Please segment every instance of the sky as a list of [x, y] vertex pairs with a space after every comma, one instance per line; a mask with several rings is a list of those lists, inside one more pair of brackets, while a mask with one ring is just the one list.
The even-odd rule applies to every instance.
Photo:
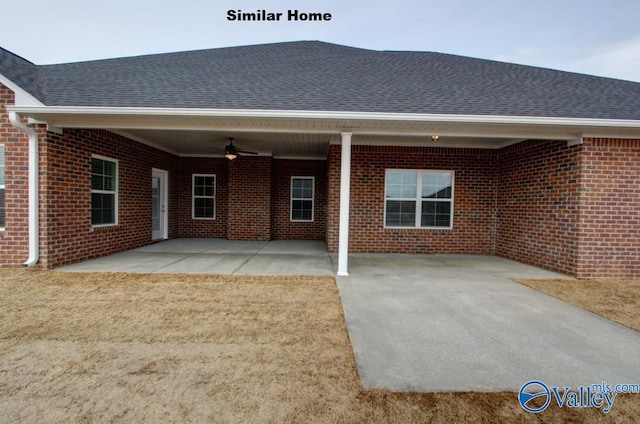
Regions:
[[[29, 0], [28, 2], [6, 1], [0, 8], [4, 18], [0, 35], [0, 46], [37, 64], [61, 63], [148, 54], [299, 40], [318, 40], [374, 50], [432, 51], [502, 61], [636, 81], [640, 82], [640, 1], [635, 0], [366, 0], [57, 0]], [[228, 21], [228, 10], [283, 12], [280, 21], [262, 22]], [[303, 13], [331, 13], [331, 20], [318, 22], [287, 20], [287, 10], [297, 10]]]

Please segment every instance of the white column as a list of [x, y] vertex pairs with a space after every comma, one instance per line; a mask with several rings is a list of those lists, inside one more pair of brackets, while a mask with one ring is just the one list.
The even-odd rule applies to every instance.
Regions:
[[341, 165], [340, 190], [340, 204], [339, 227], [338, 264], [337, 276], [348, 276], [349, 229], [350, 191], [351, 145], [351, 139], [352, 133], [348, 132], [342, 132]]

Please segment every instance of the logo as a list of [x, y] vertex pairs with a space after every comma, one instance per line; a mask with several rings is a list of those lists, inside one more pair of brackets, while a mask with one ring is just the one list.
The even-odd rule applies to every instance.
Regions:
[[608, 384], [604, 381], [586, 386], [578, 386], [575, 390], [568, 386], [559, 387], [555, 386], [550, 387], [538, 380], [533, 380], [524, 384], [520, 389], [518, 395], [518, 400], [522, 408], [526, 411], [532, 413], [539, 413], [544, 411], [550, 405], [552, 398], [557, 403], [558, 407], [579, 408], [600, 408], [605, 414], [609, 413], [614, 403], [616, 396], [620, 393], [640, 393], [640, 384], [618, 384], [614, 385]]
[[[539, 413], [545, 410], [549, 405], [551, 401], [551, 392], [548, 386], [541, 382], [533, 380], [526, 383], [520, 388], [518, 398], [522, 408], [531, 413]], [[544, 400], [543, 406], [535, 406], [542, 402]]]

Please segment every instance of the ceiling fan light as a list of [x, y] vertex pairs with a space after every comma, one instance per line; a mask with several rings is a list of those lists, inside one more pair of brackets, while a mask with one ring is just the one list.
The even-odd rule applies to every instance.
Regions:
[[225, 157], [229, 160], [233, 160], [238, 157], [237, 156], [237, 151], [234, 145], [233, 144], [233, 138], [229, 137], [230, 144], [226, 146], [225, 147]]

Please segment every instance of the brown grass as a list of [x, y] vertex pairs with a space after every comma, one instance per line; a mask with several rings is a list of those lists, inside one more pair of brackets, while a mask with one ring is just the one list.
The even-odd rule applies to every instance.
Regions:
[[360, 388], [334, 279], [326, 277], [257, 277], [89, 273], [83, 274], [49, 272], [0, 271], [0, 422], [208, 422], [347, 423], [380, 422], [402, 423], [497, 422], [634, 422], [640, 415], [637, 397], [619, 395], [609, 416], [595, 409], [550, 408], [538, 415], [523, 412], [514, 393], [394, 393]]
[[640, 331], [640, 280], [578, 280], [553, 279], [549, 280], [516, 280], [522, 284], [572, 304], [638, 331]]

